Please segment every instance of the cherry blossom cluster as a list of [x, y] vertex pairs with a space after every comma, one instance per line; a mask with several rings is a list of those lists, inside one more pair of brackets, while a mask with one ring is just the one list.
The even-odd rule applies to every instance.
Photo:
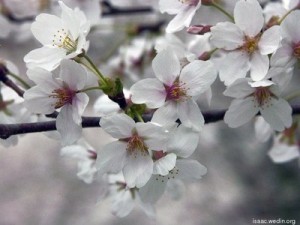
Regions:
[[[99, 32], [105, 36], [105, 32], [100, 28], [109, 26], [102, 21], [99, 1], [93, 0], [88, 3], [84, 10], [62, 1], [57, 4], [61, 13], [57, 15], [42, 12], [45, 6], [41, 2], [29, 1], [33, 5], [28, 12], [10, 5], [10, 1], [4, 1], [5, 9], [13, 19], [19, 18], [36, 17], [34, 21], [28, 25], [33, 36], [42, 46], [29, 52], [24, 58], [30, 85], [23, 80], [17, 69], [10, 61], [1, 60], [1, 76], [12, 76], [16, 83], [26, 89], [24, 93], [12, 98], [11, 89], [3, 87], [0, 98], [1, 124], [55, 120], [56, 130], [46, 135], [60, 140], [62, 145], [61, 155], [78, 160], [78, 177], [86, 183], [97, 181], [107, 190], [107, 194], [112, 200], [112, 212], [119, 217], [127, 216], [136, 205], [140, 206], [150, 218], [155, 216], [155, 204], [165, 192], [181, 193], [184, 183], [200, 180], [207, 172], [207, 168], [190, 157], [198, 147], [200, 133], [205, 131], [205, 119], [199, 106], [204, 102], [208, 105], [214, 105], [212, 99], [220, 90], [213, 85], [221, 85], [224, 89], [223, 95], [233, 99], [225, 113], [224, 122], [231, 128], [239, 127], [256, 118], [255, 123], [257, 138], [263, 142], [273, 138], [274, 144], [269, 153], [272, 160], [277, 163], [286, 162], [300, 157], [299, 149], [298, 120], [292, 117], [292, 108], [289, 101], [298, 95], [287, 98], [287, 88], [293, 78], [294, 69], [300, 58], [300, 28], [298, 24], [300, 20], [300, 4], [298, 0], [272, 2], [253, 0], [219, 1], [209, 0], [159, 0], [156, 7], [157, 13], [174, 15], [166, 25], [165, 31], [155, 35], [141, 35], [138, 30], [129, 26], [125, 29], [130, 39], [122, 43], [113, 54], [108, 57], [103, 64], [96, 64], [89, 55], [90, 41], [88, 35]], [[101, 148], [95, 148], [85, 141], [82, 132], [82, 117], [92, 103], [95, 115], [101, 117], [99, 125], [114, 140]], [[17, 144], [17, 136], [12, 136], [5, 140], [0, 140], [6, 146]], [[7, 37], [19, 29], [0, 29], [0, 37]], [[89, 91], [95, 91], [99, 97], [95, 102], [90, 102]], [[0, 25], [11, 27], [6, 17], [1, 15]], [[176, 32], [185, 33], [185, 39], [180, 39]], [[208, 18], [203, 18], [208, 13]]]

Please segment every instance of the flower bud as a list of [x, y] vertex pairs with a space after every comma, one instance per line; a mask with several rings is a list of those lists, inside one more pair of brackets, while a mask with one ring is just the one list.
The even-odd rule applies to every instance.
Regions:
[[188, 27], [187, 32], [191, 34], [202, 35], [211, 31], [212, 30], [210, 30], [212, 26], [210, 25], [195, 25]]

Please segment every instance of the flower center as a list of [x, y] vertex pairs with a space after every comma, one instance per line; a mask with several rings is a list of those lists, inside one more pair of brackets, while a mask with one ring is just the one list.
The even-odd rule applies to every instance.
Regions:
[[294, 45], [293, 51], [293, 55], [298, 59], [300, 59], [300, 43], [298, 43]]
[[72, 52], [76, 51], [77, 45], [77, 41], [73, 39], [69, 33], [63, 28], [59, 30], [53, 35], [52, 44], [53, 47], [57, 47], [62, 48], [66, 50], [68, 54]]
[[141, 137], [136, 133], [135, 133], [127, 140], [128, 144], [127, 145], [127, 149], [126, 149], [130, 155], [134, 154], [135, 159], [136, 158], [138, 153], [140, 153], [144, 156], [148, 155], [148, 149], [147, 145], [146, 145]]
[[259, 37], [255, 37], [251, 38], [246, 36], [244, 42], [243, 46], [241, 48], [249, 54], [251, 54], [256, 51], [258, 47]]
[[268, 107], [270, 106], [269, 104], [271, 99], [274, 95], [273, 94], [269, 89], [269, 87], [257, 87], [253, 95], [256, 101], [258, 107], [260, 107], [264, 106]]
[[172, 86], [165, 86], [165, 88], [167, 95], [166, 99], [169, 100], [173, 100], [177, 101], [183, 99], [181, 98], [187, 97], [186, 88], [184, 88], [184, 83], [180, 83], [178, 80], [174, 82]]
[[48, 96], [56, 99], [56, 103], [54, 104], [55, 108], [56, 109], [60, 108], [66, 104], [72, 104], [73, 97], [75, 96], [76, 92], [72, 90], [67, 87], [63, 87], [65, 88], [57, 89], [53, 90], [51, 95]]

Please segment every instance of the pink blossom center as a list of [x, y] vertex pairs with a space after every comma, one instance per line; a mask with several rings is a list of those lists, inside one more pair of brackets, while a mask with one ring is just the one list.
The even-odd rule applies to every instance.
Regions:
[[49, 97], [55, 98], [56, 100], [55, 105], [54, 105], [56, 109], [60, 108], [65, 105], [68, 104], [72, 104], [72, 101], [74, 97], [76, 94], [76, 92], [72, 90], [68, 87], [64, 87], [62, 88], [53, 90], [51, 95]]
[[272, 96], [274, 96], [272, 92], [270, 91], [269, 87], [257, 87], [253, 95], [259, 107], [264, 106], [269, 107], [269, 104], [271, 100]]
[[169, 86], [165, 86], [165, 88], [167, 95], [166, 99], [169, 100], [173, 100], [177, 101], [182, 99], [183, 98], [187, 96], [186, 89], [184, 86], [184, 83], [181, 82], [177, 80], [177, 81], [174, 82], [173, 85]]
[[244, 43], [242, 47], [241, 48], [249, 54], [251, 54], [255, 52], [258, 48], [258, 44], [260, 37], [249, 37], [245, 36], [244, 41]]
[[293, 48], [293, 53], [296, 58], [300, 59], [300, 42], [296, 44], [295, 44]]
[[148, 148], [146, 144], [144, 142], [143, 138], [142, 138], [137, 134], [133, 134], [127, 141], [127, 149], [126, 149], [130, 155], [134, 154], [135, 158], [139, 152], [140, 153], [145, 156], [148, 154]]

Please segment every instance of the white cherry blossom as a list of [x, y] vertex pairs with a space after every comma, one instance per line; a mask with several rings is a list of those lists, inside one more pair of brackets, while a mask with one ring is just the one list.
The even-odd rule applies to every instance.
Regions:
[[300, 30], [298, 22], [300, 18], [300, 12], [298, 11], [294, 11], [289, 14], [283, 21], [280, 27], [281, 27], [281, 31], [283, 39], [281, 43], [281, 45], [273, 55], [272, 54], [271, 61], [271, 65], [273, 66], [282, 67], [293, 66], [300, 58]]
[[61, 109], [56, 120], [56, 127], [62, 137], [63, 145], [73, 144], [81, 135], [81, 117], [88, 103], [89, 98], [86, 93], [79, 92], [83, 89], [87, 88], [86, 85], [88, 73], [82, 66], [70, 60], [63, 60], [61, 64], [61, 68], [58, 78], [49, 72], [40, 68], [33, 69], [28, 71], [29, 78], [34, 81], [37, 85], [26, 91], [24, 95], [25, 105], [29, 110], [35, 113], [48, 114], [52, 113], [57, 109]]
[[73, 10], [68, 7], [61, 1], [59, 1], [60, 6], [62, 9], [61, 17], [44, 13], [37, 16], [35, 22], [31, 26], [31, 30], [34, 36], [43, 46], [43, 47], [33, 50], [24, 57], [24, 60], [28, 68], [40, 67], [47, 70], [51, 71], [58, 67], [62, 59], [70, 59], [75, 57], [80, 54], [85, 50], [87, 50], [89, 44], [86, 40], [86, 36], [88, 33], [90, 28], [90, 24], [83, 13], [77, 8]]
[[131, 118], [125, 114], [116, 114], [104, 117], [100, 120], [100, 124], [103, 129], [113, 137], [119, 139], [104, 146], [103, 150], [99, 151], [96, 163], [96, 166], [100, 174], [109, 173], [116, 173], [122, 170], [126, 183], [129, 188], [135, 187], [139, 188], [145, 185], [150, 178], [153, 172], [153, 161], [151, 157], [153, 151], [159, 151], [165, 149], [167, 134], [163, 128], [150, 122], [146, 123], [139, 122], [137, 123]]
[[272, 147], [268, 153], [269, 156], [274, 163], [283, 163], [288, 162], [295, 159], [300, 158], [299, 144], [298, 143], [297, 138], [295, 141], [295, 137], [286, 134], [290, 131], [292, 131], [293, 127], [289, 128], [291, 129], [288, 129], [281, 134], [274, 138], [274, 142]]
[[149, 203], [145, 203], [140, 200], [140, 198], [139, 193], [137, 188], [128, 188], [123, 175], [120, 173], [118, 174], [112, 174], [108, 175], [108, 180], [110, 185], [109, 188], [109, 198], [110, 198], [112, 202], [111, 209], [113, 214], [119, 217], [125, 217], [136, 207], [138, 207], [142, 209], [149, 218], [154, 218], [155, 216], [155, 210], [153, 205]]
[[292, 124], [292, 109], [288, 102], [279, 96], [279, 92], [278, 88], [275, 83], [269, 80], [265, 80], [253, 82], [246, 78], [240, 78], [227, 88], [223, 94], [230, 97], [236, 98], [231, 103], [228, 109], [225, 114], [224, 120], [229, 126], [233, 128], [238, 127], [246, 123], [252, 119], [256, 114], [260, 113], [266, 122], [268, 122], [273, 130], [281, 131], [291, 126]]
[[[161, 196], [164, 192], [168, 181], [176, 178], [183, 179], [195, 178], [195, 179], [199, 178], [206, 173], [206, 168], [201, 165], [196, 161], [191, 161], [182, 159], [189, 157], [195, 150], [198, 144], [199, 138], [199, 134], [191, 129], [184, 126], [185, 125], [180, 125], [180, 126], [170, 131], [169, 138], [167, 142], [167, 147], [165, 151], [158, 151], [153, 153], [154, 164], [153, 173], [152, 177], [146, 185], [140, 189], [141, 198], [145, 202], [155, 203]], [[191, 174], [188, 175], [183, 173], [179, 173], [180, 166], [183, 166], [183, 170], [189, 167], [186, 163], [191, 163]], [[195, 171], [197, 167], [198, 171]], [[152, 186], [156, 186], [155, 188]]]
[[78, 178], [82, 180], [86, 183], [92, 183], [96, 174], [97, 170], [95, 167], [95, 163], [97, 156], [97, 154], [93, 147], [88, 144], [85, 140], [81, 139], [76, 143], [76, 144], [63, 147], [61, 150], [60, 154], [65, 157], [72, 158], [79, 161], [77, 163], [78, 170], [77, 174]]
[[218, 66], [220, 78], [227, 85], [232, 83], [237, 79], [246, 77], [247, 72], [250, 71], [250, 76], [255, 82], [263, 79], [267, 73], [269, 68], [269, 59], [268, 54], [274, 53], [279, 44], [280, 38], [280, 31], [279, 26], [274, 26], [262, 32], [261, 31], [264, 25], [264, 18], [262, 13], [262, 9], [257, 0], [241, 0], [235, 5], [234, 14], [235, 23], [227, 22], [222, 22], [211, 28], [212, 35], [211, 42], [217, 47], [226, 51]]
[[160, 175], [153, 175], [146, 185], [144, 187], [140, 188], [139, 193], [141, 198], [143, 202], [148, 203], [155, 203], [164, 193], [169, 180], [177, 179], [182, 180], [186, 182], [192, 182], [201, 179], [203, 175], [207, 174], [207, 169], [197, 161], [190, 159], [178, 159], [174, 168], [170, 170], [168, 174], [164, 176]]
[[131, 100], [135, 103], [140, 104], [145, 103], [149, 108], [158, 109], [153, 116], [154, 120], [158, 117], [163, 118], [167, 121], [174, 121], [179, 118], [184, 125], [192, 128], [198, 131], [202, 129], [204, 123], [204, 119], [200, 110], [196, 102], [193, 98], [198, 96], [208, 90], [216, 78], [216, 71], [212, 63], [208, 61], [204, 61], [196, 60], [181, 68], [179, 59], [171, 49], [166, 49], [166, 50], [159, 52], [152, 62], [152, 67], [157, 78], [150, 78], [139, 81], [132, 86], [130, 90], [132, 94]]
[[166, 29], [166, 33], [171, 33], [179, 31], [185, 27], [189, 26], [197, 10], [200, 8], [201, 4], [201, 0], [160, 0], [159, 3], [159, 8], [162, 13], [167, 13], [172, 15], [176, 14], [176, 15], [169, 23]]

